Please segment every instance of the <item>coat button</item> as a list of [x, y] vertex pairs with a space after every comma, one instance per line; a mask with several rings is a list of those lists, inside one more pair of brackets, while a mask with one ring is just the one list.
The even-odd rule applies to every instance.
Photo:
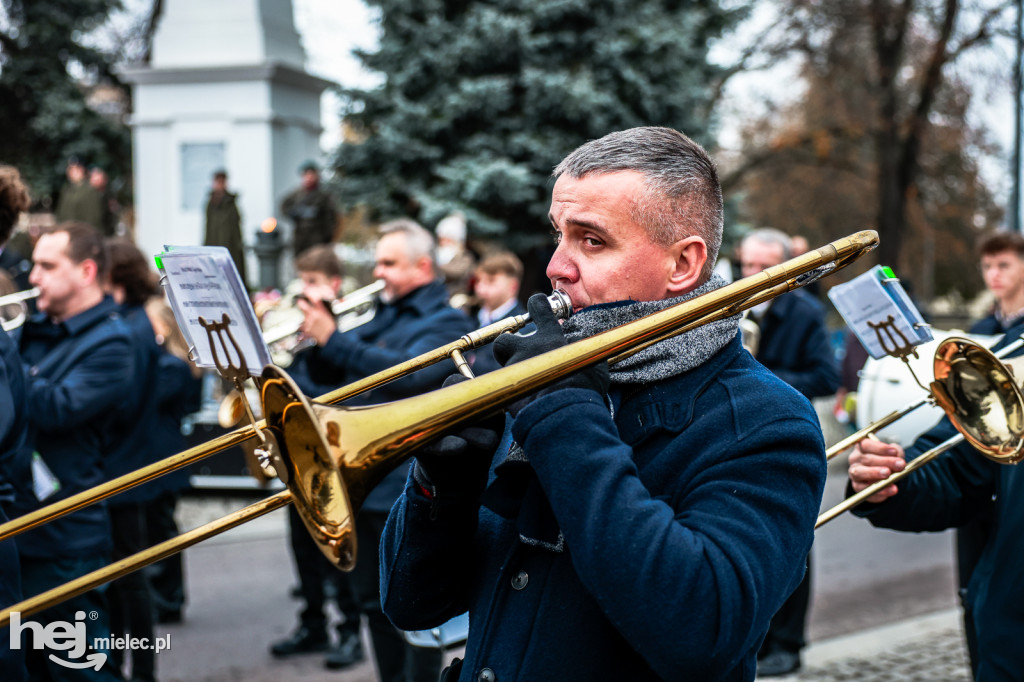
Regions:
[[527, 572], [521, 571], [512, 578], [511, 583], [514, 590], [521, 590], [527, 586], [529, 579]]
[[478, 682], [495, 682], [497, 678], [493, 670], [489, 668], [484, 668], [480, 670], [477, 676]]

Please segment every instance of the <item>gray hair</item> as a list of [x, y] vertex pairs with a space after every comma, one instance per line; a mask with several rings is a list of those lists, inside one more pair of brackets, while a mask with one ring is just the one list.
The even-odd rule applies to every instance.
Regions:
[[552, 172], [556, 178], [564, 174], [576, 179], [591, 173], [601, 174], [627, 170], [639, 172], [646, 180], [644, 192], [636, 198], [631, 212], [634, 220], [645, 228], [653, 243], [666, 246], [693, 235], [703, 238], [707, 248], [707, 259], [701, 274], [701, 282], [710, 278], [721, 246], [723, 230], [723, 204], [722, 193], [715, 165], [703, 148], [681, 132], [665, 127], [639, 127], [613, 133], [586, 143], [568, 155]]
[[405, 247], [406, 253], [410, 260], [415, 261], [421, 257], [426, 256], [430, 259], [432, 266], [436, 266], [436, 242], [434, 237], [428, 230], [412, 219], [406, 218], [398, 218], [379, 225], [378, 232], [381, 237], [388, 234], [401, 234], [405, 236]]
[[787, 260], [791, 257], [792, 251], [792, 241], [790, 237], [780, 230], [773, 228], [759, 228], [748, 233], [743, 239], [741, 243], [741, 247], [749, 240], [753, 240], [766, 245], [777, 245], [782, 247], [782, 252], [783, 260]]

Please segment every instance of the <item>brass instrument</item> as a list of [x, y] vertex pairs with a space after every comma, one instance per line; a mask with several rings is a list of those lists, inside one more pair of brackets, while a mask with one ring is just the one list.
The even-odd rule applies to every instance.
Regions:
[[[934, 379], [930, 386], [930, 398], [943, 410], [959, 433], [910, 461], [903, 470], [873, 484], [821, 514], [816, 523], [817, 528], [923, 466], [942, 453], [966, 440], [985, 457], [1002, 464], [1015, 464], [1024, 458], [1024, 398], [1019, 381], [1015, 376], [1015, 368], [1024, 367], [1024, 358], [1002, 360], [986, 348], [966, 338], [952, 337], [939, 344], [934, 356]], [[920, 406], [919, 401], [880, 420], [834, 446], [830, 451], [833, 456]], [[1017, 348], [1019, 343], [1012, 348], [1002, 349], [1004, 353]]]
[[[278, 366], [287, 367], [292, 363], [295, 354], [313, 345], [312, 341], [302, 336], [299, 331], [305, 315], [296, 307], [291, 307], [279, 312], [277, 316], [281, 318], [262, 331], [264, 340], [270, 349], [273, 360]], [[331, 302], [330, 310], [337, 322], [339, 331], [349, 331], [370, 321], [375, 315], [375, 305], [376, 297], [385, 287], [384, 281], [379, 280], [348, 294], [341, 299]]]
[[284, 371], [274, 366], [265, 367], [261, 392], [264, 420], [9, 522], [0, 526], [0, 540], [192, 463], [254, 435], [260, 427], [270, 445], [264, 453], [288, 488], [251, 506], [5, 609], [0, 616], [0, 628], [9, 623], [12, 611], [26, 616], [117, 578], [270, 511], [293, 502], [322, 552], [343, 571], [354, 567], [357, 554], [353, 519], [369, 491], [388, 473], [426, 443], [469, 422], [499, 410], [573, 372], [605, 360], [614, 363], [656, 343], [712, 321], [724, 319], [849, 265], [877, 245], [877, 233], [865, 230], [721, 288], [630, 323], [459, 384], [396, 402], [373, 406], [345, 407], [328, 406], [450, 357], [463, 375], [472, 376], [462, 352], [492, 342], [501, 332], [518, 330], [529, 320], [526, 315], [499, 321], [466, 335], [456, 341], [322, 396], [314, 402], [304, 397]]
[[[0, 323], [4, 331], [11, 331], [20, 327], [26, 321], [28, 314], [28, 309], [25, 302], [39, 296], [40, 292], [39, 288], [33, 288], [0, 297]], [[7, 309], [16, 305], [16, 311], [12, 314], [7, 313]]]

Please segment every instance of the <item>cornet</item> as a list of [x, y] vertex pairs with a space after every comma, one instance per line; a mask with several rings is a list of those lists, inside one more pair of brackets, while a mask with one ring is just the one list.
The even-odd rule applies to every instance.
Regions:
[[[4, 296], [0, 296], [0, 319], [4, 331], [11, 331], [21, 326], [27, 318], [28, 312], [26, 301], [30, 300], [39, 296], [40, 292], [39, 288], [33, 288], [28, 290], [18, 292]], [[6, 309], [18, 305], [16, 313], [9, 315]]]

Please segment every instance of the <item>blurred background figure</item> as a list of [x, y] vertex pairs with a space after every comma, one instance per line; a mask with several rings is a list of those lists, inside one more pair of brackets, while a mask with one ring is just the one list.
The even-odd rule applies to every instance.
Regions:
[[[513, 253], [504, 251], [492, 254], [484, 258], [476, 269], [474, 280], [474, 291], [478, 306], [476, 313], [477, 323], [481, 327], [510, 316], [525, 314], [526, 310], [518, 299], [523, 273], [523, 264]], [[494, 358], [491, 345], [489, 344], [473, 353], [472, 370], [478, 375], [492, 371], [500, 367]]]
[[89, 171], [89, 184], [100, 197], [102, 214], [101, 223], [98, 227], [103, 235], [107, 237], [117, 236], [118, 230], [119, 205], [109, 187], [109, 179], [105, 170], [101, 166], [91, 165]]
[[72, 156], [68, 161], [66, 172], [67, 181], [60, 192], [55, 215], [56, 223], [73, 222], [83, 222], [102, 232], [103, 228], [104, 214], [103, 198], [86, 178], [86, 168], [84, 164], [78, 157]]
[[[998, 335], [1005, 334], [1024, 320], [1024, 236], [1017, 232], [1003, 231], [985, 236], [978, 245], [979, 264], [985, 287], [995, 300], [991, 314], [973, 324], [969, 330], [969, 334]], [[972, 606], [968, 600], [970, 578], [981, 559], [983, 551], [995, 532], [994, 521], [996, 514], [995, 502], [990, 500], [986, 513], [957, 528], [957, 556], [959, 593], [963, 608], [963, 624], [973, 673], [978, 673], [978, 644]]]
[[[6, 522], [13, 514], [12, 505], [17, 494], [25, 494], [25, 489], [31, 486], [32, 443], [29, 438], [28, 396], [25, 379], [15, 343], [0, 327], [0, 523]], [[0, 166], [0, 250], [4, 246], [21, 214], [28, 209], [30, 202], [29, 194], [17, 169], [10, 166]], [[0, 543], [0, 599], [6, 604], [18, 603], [22, 600], [21, 577], [17, 547], [14, 538]], [[0, 666], [4, 679], [20, 682], [26, 678], [24, 655], [22, 649], [10, 647], [10, 628], [1, 628], [0, 633]], [[9, 287], [14, 288], [13, 280], [9, 280]]]
[[[432, 233], [410, 219], [397, 219], [381, 225], [375, 251], [374, 277], [385, 281], [382, 303], [371, 321], [345, 333], [338, 331], [336, 319], [319, 303], [299, 299], [299, 306], [306, 315], [303, 331], [317, 340], [317, 345], [306, 353], [310, 376], [317, 382], [341, 387], [427, 352], [474, 329], [467, 315], [448, 306], [448, 294], [435, 265], [436, 244]], [[390, 509], [406, 486], [407, 467], [399, 467], [387, 475], [368, 495], [356, 519], [357, 541], [361, 557], [351, 575], [370, 632], [379, 679], [385, 682], [423, 682], [437, 680], [441, 666], [440, 650], [411, 646], [385, 616], [381, 606], [377, 556], [381, 534]], [[350, 398], [345, 405], [366, 405], [409, 397], [440, 387], [450, 369], [442, 362]]]
[[[292, 635], [271, 645], [271, 654], [276, 657], [286, 657], [296, 654], [327, 651], [325, 662], [326, 668], [339, 670], [352, 666], [365, 658], [360, 636], [361, 612], [349, 574], [338, 570], [325, 558], [302, 521], [294, 505], [288, 505], [290, 547], [299, 583], [299, 594], [304, 603], [297, 626]], [[342, 263], [330, 245], [322, 244], [306, 250], [299, 255], [295, 263], [296, 270], [310, 297], [317, 301], [331, 301], [339, 295], [343, 279]], [[335, 387], [317, 384], [310, 377], [306, 353], [298, 353], [289, 368], [289, 373], [306, 395], [318, 396]], [[328, 618], [325, 607], [328, 595], [333, 595], [342, 618], [337, 627], [337, 642], [332, 646], [328, 628]]]
[[[834, 394], [839, 386], [839, 372], [829, 346], [823, 307], [815, 297], [798, 289], [750, 309], [748, 318], [757, 324], [759, 330], [757, 346], [752, 352], [758, 361], [810, 400]], [[808, 557], [807, 570], [801, 583], [774, 616], [758, 657], [757, 674], [764, 677], [784, 675], [797, 671], [801, 665], [800, 653], [806, 645], [805, 629], [811, 591], [810, 554]], [[784, 232], [770, 228], [762, 228], [749, 233], [740, 244], [739, 252], [741, 275], [747, 278], [791, 258], [791, 240]]]
[[206, 218], [205, 235], [203, 244], [207, 246], [222, 246], [227, 248], [244, 284], [248, 282], [246, 274], [244, 246], [241, 228], [241, 218], [236, 202], [238, 194], [227, 191], [227, 173], [222, 169], [213, 174], [211, 191], [206, 206]]
[[[158, 364], [159, 349], [152, 326], [144, 307], [146, 302], [160, 292], [155, 275], [149, 268], [149, 261], [128, 239], [116, 238], [106, 240], [110, 263], [106, 289], [118, 305], [120, 314], [129, 327], [132, 339], [134, 381], [125, 393], [112, 428], [118, 435], [116, 447], [104, 455], [104, 474], [108, 480], [132, 472], [157, 461], [165, 451], [153, 441], [159, 403], [155, 388], [161, 381]], [[154, 632], [152, 601], [144, 572], [135, 571], [111, 583], [109, 589], [111, 634], [115, 637], [132, 637], [153, 640]], [[111, 498], [107, 504], [111, 522], [114, 561], [126, 558], [150, 546], [146, 524], [145, 506], [155, 489], [148, 486], [137, 486]], [[131, 670], [126, 679], [150, 682], [155, 680], [155, 656], [152, 649], [139, 649], [130, 651], [130, 661], [125, 660], [125, 651], [114, 647], [111, 652], [112, 661], [121, 671]]]
[[461, 308], [466, 304], [471, 286], [471, 280], [476, 262], [476, 257], [467, 247], [467, 224], [464, 215], [460, 212], [454, 212], [439, 220], [435, 230], [437, 242], [437, 266], [449, 291], [452, 307]]
[[331, 195], [320, 186], [320, 170], [316, 163], [307, 162], [300, 167], [301, 185], [286, 196], [281, 205], [281, 210], [293, 223], [293, 252], [298, 256], [314, 246], [333, 243], [339, 217]]
[[[157, 366], [158, 382], [152, 387], [157, 405], [156, 420], [152, 434], [152, 445], [155, 451], [154, 458], [160, 459], [182, 451], [186, 448], [186, 439], [182, 431], [182, 423], [186, 416], [200, 410], [202, 394], [202, 372], [187, 360], [188, 348], [170, 308], [163, 297], [150, 298], [146, 305], [146, 312], [152, 325], [158, 347]], [[180, 469], [157, 478], [145, 486], [149, 493], [144, 503], [146, 528], [151, 546], [180, 535], [174, 513], [183, 493], [189, 486], [188, 469]], [[176, 553], [145, 569], [157, 623], [181, 623], [186, 599], [182, 553]]]

